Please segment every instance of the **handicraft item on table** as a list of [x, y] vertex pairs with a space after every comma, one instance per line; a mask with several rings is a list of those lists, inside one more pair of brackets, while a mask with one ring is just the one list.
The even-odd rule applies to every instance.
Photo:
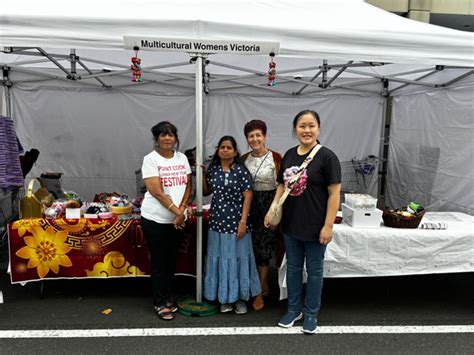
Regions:
[[394, 210], [390, 209], [385, 209], [382, 218], [383, 216], [384, 225], [389, 227], [398, 228], [418, 228], [419, 225], [425, 213], [424, 207], [414, 202], [411, 202], [405, 207]]
[[143, 81], [141, 77], [141, 60], [138, 56], [139, 47], [138, 46], [134, 46], [135, 56], [130, 59], [132, 63], [130, 67], [133, 73], [133, 76], [132, 81], [135, 82], [141, 82]]
[[29, 182], [26, 196], [20, 200], [20, 219], [35, 218], [42, 218], [42, 208], [40, 202], [33, 192], [33, 188], [35, 180], [37, 179], [33, 178]]

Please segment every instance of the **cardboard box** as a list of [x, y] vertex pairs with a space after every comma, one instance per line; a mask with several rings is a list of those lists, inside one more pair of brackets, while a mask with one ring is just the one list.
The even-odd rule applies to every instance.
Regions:
[[379, 209], [369, 210], [357, 210], [350, 207], [343, 203], [342, 206], [343, 221], [355, 228], [379, 228], [382, 222], [382, 216], [383, 212]]

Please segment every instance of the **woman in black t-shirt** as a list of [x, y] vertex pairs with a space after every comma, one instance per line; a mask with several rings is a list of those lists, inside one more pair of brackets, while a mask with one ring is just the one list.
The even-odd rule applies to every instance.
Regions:
[[[332, 239], [332, 231], [333, 225], [339, 205], [341, 184], [341, 170], [338, 158], [332, 151], [325, 147], [321, 147], [293, 187], [283, 206], [282, 228], [284, 235], [287, 263], [288, 312], [280, 319], [278, 326], [288, 328], [303, 317], [301, 310], [301, 297], [303, 270], [305, 259], [308, 276], [304, 315], [303, 332], [311, 334], [315, 333], [317, 325], [316, 317], [320, 307], [323, 278], [323, 263], [326, 246]], [[294, 132], [299, 141], [299, 145], [287, 151], [283, 158], [280, 171], [277, 177], [279, 185], [273, 202], [277, 202], [284, 192], [286, 184], [297, 172], [302, 163], [317, 144], [320, 131], [320, 121], [319, 116], [315, 111], [305, 110], [296, 115], [293, 121]], [[268, 214], [265, 218], [265, 225], [269, 228]]]

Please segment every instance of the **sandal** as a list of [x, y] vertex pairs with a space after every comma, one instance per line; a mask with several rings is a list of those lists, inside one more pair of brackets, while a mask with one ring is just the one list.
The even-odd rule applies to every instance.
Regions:
[[264, 308], [264, 304], [263, 295], [261, 294], [255, 297], [253, 302], [252, 305], [253, 309], [257, 311], [259, 311], [263, 309]]
[[176, 304], [172, 302], [167, 302], [166, 304], [166, 308], [170, 309], [172, 313], [176, 313], [178, 310], [178, 308]]
[[155, 306], [154, 308], [157, 315], [160, 319], [164, 320], [169, 321], [173, 320], [175, 316], [171, 309], [169, 308], [165, 305], [159, 307]]

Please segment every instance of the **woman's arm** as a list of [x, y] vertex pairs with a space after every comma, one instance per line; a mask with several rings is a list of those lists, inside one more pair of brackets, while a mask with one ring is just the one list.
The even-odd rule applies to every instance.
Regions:
[[[278, 203], [279, 200], [283, 194], [285, 190], [285, 185], [283, 184], [279, 184], [277, 187], [274, 199], [273, 200], [272, 204], [274, 204]], [[270, 228], [272, 227], [269, 222], [268, 211], [264, 219], [264, 225], [266, 228]]]
[[248, 214], [249, 214], [251, 203], [253, 195], [253, 191], [251, 190], [247, 190], [242, 193], [244, 199], [243, 203], [241, 219], [240, 219], [237, 231], [237, 239], [241, 239], [246, 233], [247, 219]]
[[187, 208], [192, 190], [192, 175], [188, 173], [187, 178], [186, 189], [179, 206], [179, 208], [184, 214], [184, 210]]
[[325, 224], [321, 230], [319, 240], [321, 244], [328, 244], [332, 240], [333, 226], [339, 206], [340, 202], [340, 198], [341, 184], [337, 183], [328, 186], [328, 190], [329, 194], [326, 213]]
[[170, 198], [170, 197], [165, 194], [162, 187], [161, 180], [159, 177], [151, 177], [144, 179], [144, 182], [148, 192], [162, 204], [166, 208], [178, 217], [182, 218], [182, 222], [178, 225], [180, 226], [184, 221], [184, 216], [183, 212], [179, 208], [179, 206], [176, 206]]

